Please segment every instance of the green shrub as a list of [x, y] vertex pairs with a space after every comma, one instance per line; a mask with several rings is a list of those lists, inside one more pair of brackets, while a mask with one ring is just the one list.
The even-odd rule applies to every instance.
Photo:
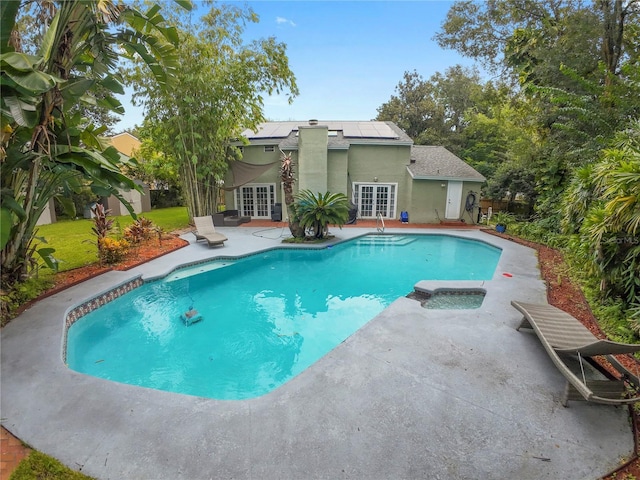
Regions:
[[555, 230], [547, 228], [544, 222], [538, 220], [534, 221], [513, 223], [510, 228], [510, 232], [518, 236], [534, 242], [543, 244], [553, 248], [558, 248], [562, 249], [567, 246], [568, 236], [559, 233]]
[[130, 245], [126, 239], [116, 239], [109, 237], [99, 239], [99, 251], [100, 261], [105, 264], [110, 265], [118, 263], [126, 256], [129, 251]]
[[149, 239], [155, 234], [157, 230], [152, 221], [140, 215], [132, 224], [124, 228], [124, 238], [131, 243], [137, 244]]
[[167, 190], [161, 189], [149, 191], [151, 204], [153, 209], [161, 209], [173, 207], [178, 207], [184, 205], [184, 200], [182, 199], [180, 190], [174, 187]]
[[15, 284], [10, 291], [0, 291], [0, 326], [4, 326], [9, 320], [15, 316], [16, 312], [20, 306], [37, 297], [42, 293], [53, 285], [52, 277], [44, 278], [30, 277], [23, 281]]
[[500, 211], [493, 214], [491, 218], [491, 223], [495, 225], [501, 225], [508, 226], [516, 222], [516, 216], [512, 213], [504, 211]]

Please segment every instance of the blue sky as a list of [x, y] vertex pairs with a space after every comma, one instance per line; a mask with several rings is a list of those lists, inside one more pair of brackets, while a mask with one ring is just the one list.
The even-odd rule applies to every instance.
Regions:
[[[447, 68], [457, 64], [472, 66], [472, 62], [453, 51], [441, 49], [433, 39], [453, 2], [428, 0], [402, 1], [359, 1], [317, 0], [313, 1], [265, 1], [233, 2], [240, 6], [248, 5], [260, 16], [260, 23], [247, 25], [246, 41], [271, 36], [286, 44], [290, 67], [295, 75], [300, 93], [289, 106], [284, 96], [265, 98], [265, 116], [270, 120], [307, 120], [313, 118], [321, 120], [372, 120], [377, 114], [377, 109], [392, 96], [405, 71], [416, 71], [426, 79], [436, 72], [444, 73]], [[119, 131], [142, 123], [142, 111], [124, 103], [127, 113], [115, 129]]]

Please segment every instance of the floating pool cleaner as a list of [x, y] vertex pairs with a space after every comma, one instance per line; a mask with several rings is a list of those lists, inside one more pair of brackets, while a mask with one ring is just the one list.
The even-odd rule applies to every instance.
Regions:
[[191, 326], [192, 324], [200, 322], [203, 318], [201, 314], [196, 310], [192, 307], [189, 307], [189, 310], [181, 315], [181, 318], [185, 326]]

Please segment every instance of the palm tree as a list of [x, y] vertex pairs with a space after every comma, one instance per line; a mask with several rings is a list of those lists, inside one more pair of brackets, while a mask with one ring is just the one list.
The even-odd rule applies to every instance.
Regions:
[[640, 276], [640, 189], [640, 122], [636, 122], [630, 129], [623, 133], [623, 137], [617, 146], [603, 151], [603, 160], [595, 166], [595, 181], [600, 193], [594, 206], [585, 220], [582, 230], [586, 237], [595, 266], [599, 271], [602, 279], [601, 288], [621, 297], [629, 303], [640, 303], [640, 285], [637, 280]]
[[295, 211], [299, 217], [300, 225], [316, 238], [319, 239], [325, 238], [328, 232], [328, 225], [333, 224], [342, 227], [348, 219], [349, 213], [349, 202], [347, 196], [341, 193], [333, 193], [327, 192], [324, 194], [319, 193], [315, 195], [309, 190], [303, 190], [296, 195]]
[[563, 196], [562, 207], [563, 216], [561, 222], [564, 231], [568, 233], [576, 233], [580, 228], [593, 204], [598, 198], [599, 193], [595, 179], [593, 163], [576, 168]]
[[[133, 181], [122, 174], [123, 160], [114, 148], [106, 145], [100, 136], [107, 127], [95, 126], [83, 119], [77, 106], [83, 103], [98, 103], [118, 113], [125, 113], [115, 95], [124, 91], [116, 71], [122, 52], [129, 56], [138, 55], [146, 61], [162, 89], [170, 84], [179, 60], [175, 51], [176, 29], [167, 25], [157, 6], [153, 6], [145, 13], [116, 0], [63, 0], [55, 2], [39, 0], [35, 2], [1, 2], [0, 45], [0, 64], [2, 77], [0, 167], [1, 182], [0, 237], [0, 263], [3, 286], [10, 286], [26, 274], [33, 248], [36, 223], [51, 198], [57, 198], [66, 209], [73, 209], [72, 203], [64, 198], [72, 191], [77, 191], [87, 182], [94, 193], [100, 196], [117, 195], [133, 215], [130, 205], [120, 196], [119, 189], [137, 188]], [[34, 6], [41, 9], [42, 34], [34, 56], [22, 53], [17, 26], [19, 13]], [[43, 257], [52, 265], [50, 248]], [[182, 5], [189, 8], [189, 0], [175, 0]]]
[[295, 177], [293, 167], [292, 154], [283, 152], [281, 150], [281, 163], [280, 174], [284, 192], [285, 202], [289, 219], [289, 226], [291, 234], [295, 238], [300, 238], [304, 237], [304, 229], [300, 224], [298, 216], [295, 209], [295, 197], [293, 191], [293, 186], [295, 181]]

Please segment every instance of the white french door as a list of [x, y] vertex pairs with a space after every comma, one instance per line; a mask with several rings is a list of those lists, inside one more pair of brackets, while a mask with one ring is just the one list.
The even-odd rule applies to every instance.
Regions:
[[396, 214], [396, 196], [397, 184], [359, 183], [354, 183], [354, 202], [358, 208], [360, 218], [375, 218], [380, 214], [385, 218], [395, 218]]
[[249, 184], [239, 187], [236, 191], [236, 206], [242, 216], [249, 216], [256, 219], [265, 218], [270, 218], [271, 212], [271, 207], [275, 202], [275, 184]]

